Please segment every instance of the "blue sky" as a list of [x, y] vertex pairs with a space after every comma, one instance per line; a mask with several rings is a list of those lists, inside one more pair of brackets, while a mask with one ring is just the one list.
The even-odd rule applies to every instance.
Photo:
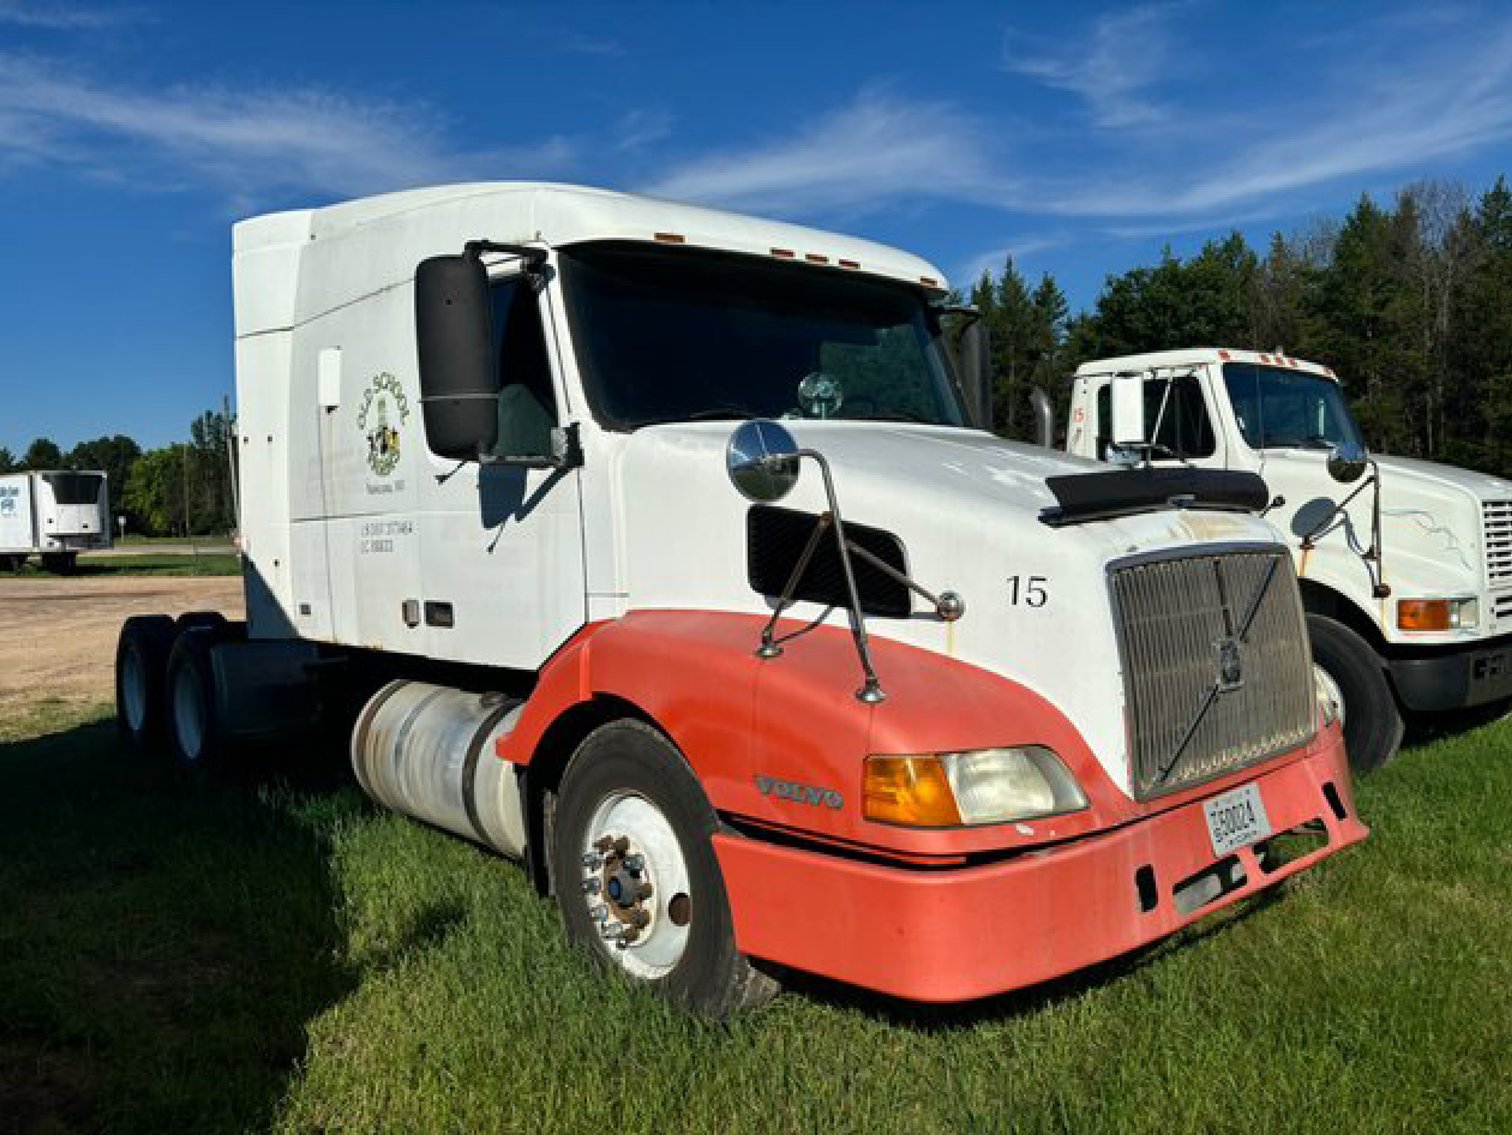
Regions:
[[64, 445], [118, 431], [155, 446], [186, 436], [189, 419], [233, 390], [228, 226], [242, 216], [447, 180], [545, 178], [657, 193], [858, 233], [923, 253], [961, 282], [1012, 255], [1029, 277], [1052, 272], [1078, 308], [1092, 304], [1105, 277], [1239, 227], [1256, 242], [1345, 212], [1362, 191], [1385, 198], [1423, 177], [1458, 180], [1477, 193], [1512, 164], [1512, 11], [1504, 5], [1389, 3], [926, 4], [643, 4], [130, 3], [0, 0], [0, 443], [18, 452], [41, 433]]

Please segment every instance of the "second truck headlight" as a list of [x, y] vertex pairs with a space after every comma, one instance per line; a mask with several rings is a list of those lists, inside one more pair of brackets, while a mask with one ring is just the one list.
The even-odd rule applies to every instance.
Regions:
[[1088, 803], [1084, 792], [1056, 753], [1040, 745], [909, 756], [874, 756], [867, 758], [864, 776], [864, 813], [867, 819], [908, 826], [945, 827], [999, 823], [1038, 818], [1080, 810]]

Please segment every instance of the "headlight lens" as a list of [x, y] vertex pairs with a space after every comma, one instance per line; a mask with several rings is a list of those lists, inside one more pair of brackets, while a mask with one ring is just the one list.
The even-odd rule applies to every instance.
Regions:
[[1400, 599], [1397, 605], [1398, 629], [1406, 631], [1443, 631], [1475, 628], [1479, 622], [1479, 606], [1477, 598], [1461, 598], [1457, 599]]
[[1040, 745], [911, 756], [874, 756], [867, 758], [864, 777], [864, 815], [870, 820], [918, 827], [948, 827], [1010, 822], [1066, 813], [1087, 807], [1087, 797], [1056, 753]]
[[1340, 720], [1342, 697], [1337, 684], [1330, 674], [1318, 665], [1314, 664], [1316, 702], [1323, 726], [1327, 727]]

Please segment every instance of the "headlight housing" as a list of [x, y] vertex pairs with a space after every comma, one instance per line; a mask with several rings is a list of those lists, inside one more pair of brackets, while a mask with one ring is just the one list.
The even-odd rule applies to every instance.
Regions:
[[1397, 603], [1397, 627], [1404, 631], [1437, 632], [1475, 628], [1479, 623], [1479, 603], [1475, 597], [1463, 598], [1419, 599], [1399, 599]]
[[914, 827], [951, 827], [1001, 823], [1040, 818], [1080, 810], [1089, 806], [1086, 795], [1059, 757], [1047, 747], [1028, 746], [904, 756], [883, 755], [867, 757], [863, 781], [864, 815], [868, 820]]

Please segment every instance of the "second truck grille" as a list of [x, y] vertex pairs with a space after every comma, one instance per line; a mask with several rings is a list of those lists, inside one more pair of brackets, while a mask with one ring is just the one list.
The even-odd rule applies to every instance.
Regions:
[[1269, 548], [1138, 562], [1115, 567], [1111, 573], [1112, 601], [1120, 637], [1129, 724], [1132, 780], [1136, 797], [1142, 799], [1204, 782], [1296, 747], [1314, 735], [1316, 707], [1313, 670], [1300, 595], [1287, 551]]
[[1483, 522], [1487, 580], [1489, 585], [1494, 588], [1512, 583], [1512, 500], [1483, 501]]

